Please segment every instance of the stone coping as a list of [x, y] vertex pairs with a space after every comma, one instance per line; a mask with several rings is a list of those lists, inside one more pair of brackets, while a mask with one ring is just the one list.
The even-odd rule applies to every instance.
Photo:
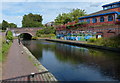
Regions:
[[[28, 55], [29, 58], [37, 68], [38, 68], [39, 72], [43, 72], [48, 71], [41, 63], [37, 60], [27, 48], [23, 45], [23, 48]], [[45, 78], [47, 78], [51, 81], [57, 81], [57, 80], [49, 71], [48, 73], [49, 78], [47, 77]]]

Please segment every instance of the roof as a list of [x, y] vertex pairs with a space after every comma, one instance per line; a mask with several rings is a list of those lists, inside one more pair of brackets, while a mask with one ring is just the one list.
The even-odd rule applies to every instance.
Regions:
[[[87, 16], [100, 14], [104, 13], [113, 12], [115, 11], [109, 10], [100, 10], [100, 11], [93, 13], [92, 13], [88, 15]], [[84, 17], [86, 16], [81, 16]], [[81, 18], [81, 17], [80, 16], [80, 18]]]
[[120, 15], [120, 12], [109, 10], [102, 10], [97, 12], [87, 15], [89, 16], [78, 17], [80, 18], [77, 19], [80, 19], [92, 17], [104, 15], [112, 14], [116, 13], [116, 14]]
[[94, 13], [89, 14], [89, 16], [92, 15], [100, 14], [104, 13], [115, 12], [111, 10], [102, 10]]
[[104, 7], [112, 5], [119, 4], [120, 4], [120, 1], [115, 2], [111, 3], [101, 6]]

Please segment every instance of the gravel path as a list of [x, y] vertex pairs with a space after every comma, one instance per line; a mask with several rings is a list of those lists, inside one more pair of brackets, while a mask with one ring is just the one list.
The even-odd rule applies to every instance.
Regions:
[[[21, 44], [20, 47], [16, 38], [13, 42], [13, 43], [8, 53], [6, 61], [3, 66], [2, 77], [3, 80], [6, 79], [15, 77], [25, 75], [27, 75], [33, 72], [36, 73], [38, 72], [38, 70], [29, 59], [27, 54], [26, 53], [25, 51], [24, 53], [23, 48]], [[22, 50], [23, 52], [23, 53], [22, 55]]]

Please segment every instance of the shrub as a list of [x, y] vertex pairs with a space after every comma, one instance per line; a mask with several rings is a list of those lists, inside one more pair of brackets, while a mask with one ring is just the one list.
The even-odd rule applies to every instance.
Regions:
[[33, 40], [35, 40], [39, 38], [37, 36], [33, 36], [32, 39]]
[[0, 55], [0, 62], [5, 60], [7, 54], [9, 49], [12, 44], [11, 41], [8, 45], [5, 41], [4, 39], [2, 42], [2, 53], [1, 54], [3, 55]]
[[79, 25], [83, 25], [88, 23], [86, 22], [79, 22], [81, 23], [76, 23], [75, 26]]
[[50, 37], [55, 37], [55, 34], [49, 34]]
[[70, 29], [75, 26], [73, 25], [67, 25], [66, 28], [68, 29]]
[[13, 35], [11, 31], [8, 31], [6, 34], [6, 39], [11, 40], [12, 42], [13, 38]]
[[55, 32], [55, 31], [54, 27], [47, 27], [45, 28], [44, 28], [40, 30], [39, 30], [36, 32], [36, 36], [41, 37], [41, 35], [48, 34], [54, 34]]
[[88, 42], [92, 43], [96, 42], [96, 38], [92, 38], [88, 39]]
[[109, 38], [101, 38], [96, 40], [95, 44], [98, 45], [109, 47], [120, 48], [120, 35], [117, 36], [116, 36]]

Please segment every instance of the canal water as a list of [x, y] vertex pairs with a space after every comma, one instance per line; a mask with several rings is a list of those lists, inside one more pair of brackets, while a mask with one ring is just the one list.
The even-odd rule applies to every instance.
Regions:
[[32, 53], [40, 62], [43, 66], [47, 68], [58, 80], [63, 81], [120, 81], [120, 54], [115, 52], [108, 51], [102, 50], [93, 49], [81, 47], [59, 43], [52, 42], [43, 40], [31, 40], [29, 41], [23, 41], [23, 43]]

